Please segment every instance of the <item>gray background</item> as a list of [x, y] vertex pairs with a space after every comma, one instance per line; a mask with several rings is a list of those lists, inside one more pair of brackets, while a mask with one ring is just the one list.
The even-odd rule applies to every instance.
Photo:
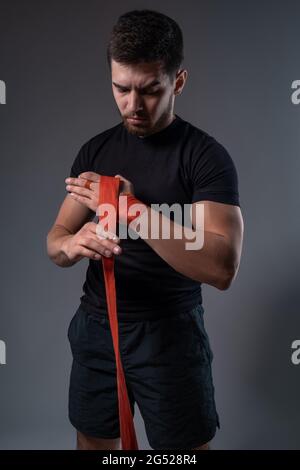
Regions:
[[[299, 449], [299, 391], [300, 367], [291, 363], [291, 342], [300, 338], [299, 301], [299, 127], [300, 105], [293, 105], [290, 98], [292, 81], [299, 78], [299, 1], [245, 1], [116, 1], [108, 3], [94, 0], [34, 1], [0, 0], [0, 77], [7, 85], [7, 104], [0, 107], [1, 203], [2, 208], [0, 337], [7, 345], [7, 364], [0, 366], [0, 449], [71, 449], [75, 447], [75, 432], [67, 417], [67, 396], [71, 355], [67, 338], [67, 327], [77, 307], [87, 266], [87, 259], [70, 269], [62, 269], [50, 262], [46, 252], [46, 237], [66, 192], [64, 180], [81, 145], [92, 136], [118, 123], [119, 117], [112, 94], [105, 50], [110, 30], [120, 14], [131, 9], [147, 7], [160, 10], [178, 21], [183, 31], [185, 43], [185, 63], [189, 76], [183, 94], [176, 99], [175, 113], [216, 137], [229, 150], [238, 170], [242, 211], [245, 224], [244, 247], [238, 277], [228, 291], [219, 291], [207, 285], [203, 286], [206, 326], [214, 353], [213, 369], [217, 403], [221, 424], [211, 447], [217, 449]], [[136, 424], [140, 448], [149, 449], [142, 420], [136, 407]]]

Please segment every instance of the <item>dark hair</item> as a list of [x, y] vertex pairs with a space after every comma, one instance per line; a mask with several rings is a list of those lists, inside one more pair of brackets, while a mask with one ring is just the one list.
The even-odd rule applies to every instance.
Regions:
[[117, 62], [127, 64], [136, 64], [140, 62], [154, 62], [158, 61], [162, 63], [163, 71], [169, 76], [171, 81], [175, 78], [176, 73], [183, 61], [183, 37], [182, 32], [179, 26], [174, 20], [158, 11], [145, 9], [141, 10], [133, 10], [121, 15], [113, 28], [107, 48], [107, 58], [109, 67], [111, 71], [111, 58]]

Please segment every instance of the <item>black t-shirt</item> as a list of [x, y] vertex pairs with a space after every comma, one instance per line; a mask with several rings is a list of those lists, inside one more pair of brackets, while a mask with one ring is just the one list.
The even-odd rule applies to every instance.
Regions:
[[[165, 203], [171, 205], [175, 203], [184, 205], [203, 200], [207, 200], [240, 206], [238, 190], [238, 176], [233, 160], [224, 147], [206, 132], [196, 127], [175, 114], [175, 119], [166, 127], [158, 132], [142, 138], [129, 133], [122, 122], [92, 138], [82, 146], [71, 168], [70, 176], [77, 177], [81, 172], [90, 171], [109, 176], [121, 175], [133, 183], [136, 198], [148, 205]], [[201, 284], [177, 272], [160, 257], [141, 237], [121, 239], [122, 254], [115, 256], [115, 271], [118, 319], [134, 320], [160, 317], [189, 310], [202, 303]], [[102, 262], [90, 259], [81, 297], [81, 306], [89, 312], [107, 315], [107, 307]]]

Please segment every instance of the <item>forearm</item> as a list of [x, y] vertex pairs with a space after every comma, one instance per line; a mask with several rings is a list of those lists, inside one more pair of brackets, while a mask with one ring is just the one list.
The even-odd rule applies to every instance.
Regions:
[[75, 262], [72, 262], [63, 251], [62, 248], [63, 242], [68, 238], [73, 236], [67, 229], [59, 225], [55, 225], [48, 234], [47, 239], [47, 252], [50, 259], [56, 264], [61, 267], [69, 267], [75, 264]]
[[[153, 210], [149, 207], [143, 216], [145, 223], [143, 223], [144, 230], [140, 231], [138, 219], [134, 220], [129, 226], [134, 230], [138, 229], [138, 233], [151, 248], [174, 269], [184, 275], [199, 282], [210, 284], [220, 289], [226, 288], [227, 281], [229, 274], [227, 267], [230, 259], [228, 246], [225, 237], [208, 231], [197, 232], [191, 228], [182, 226], [172, 221], [161, 213]], [[169, 224], [170, 230], [168, 238], [162, 238], [162, 230], [163, 224]], [[151, 222], [155, 225], [157, 238], [153, 238], [153, 229], [151, 229]], [[175, 238], [174, 233], [180, 234], [180, 238]], [[189, 249], [186, 247], [190, 245]]]

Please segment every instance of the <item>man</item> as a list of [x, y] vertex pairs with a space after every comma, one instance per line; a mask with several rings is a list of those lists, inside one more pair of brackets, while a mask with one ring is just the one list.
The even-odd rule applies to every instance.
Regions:
[[[89, 265], [79, 308], [71, 320], [68, 333], [73, 356], [69, 395], [69, 419], [77, 430], [77, 449], [115, 449], [120, 448], [115, 360], [108, 316], [101, 260], [102, 256], [115, 256], [115, 270], [120, 349], [132, 412], [136, 401], [143, 417], [150, 446], [154, 449], [209, 449], [209, 442], [220, 425], [215, 403], [211, 367], [213, 356], [204, 326], [201, 283], [207, 283], [221, 290], [228, 289], [237, 273], [242, 249], [243, 223], [239, 202], [237, 173], [233, 161], [224, 147], [204, 131], [195, 127], [174, 113], [175, 96], [181, 94], [187, 79], [187, 71], [181, 68], [183, 57], [183, 43], [181, 30], [175, 21], [159, 12], [148, 10], [135, 10], [122, 15], [113, 29], [107, 52], [112, 81], [112, 90], [122, 122], [92, 138], [82, 146], [73, 164], [66, 188], [68, 192], [47, 239], [49, 256], [58, 266], [71, 266], [83, 258], [89, 258]], [[108, 239], [98, 237], [97, 224], [92, 221], [97, 210], [101, 175], [114, 176], [119, 175], [122, 181], [121, 192], [130, 192], [146, 205], [149, 217], [153, 214], [151, 204], [190, 205], [192, 227], [185, 227], [192, 232], [197, 225], [197, 207], [204, 206], [204, 244], [198, 249], [186, 250], [187, 237], [174, 237], [174, 227], [186, 225], [182, 218], [160, 213], [160, 219], [169, 220], [171, 227], [170, 238], [144, 236], [121, 238], [116, 234]], [[87, 187], [87, 180], [93, 182]]]

